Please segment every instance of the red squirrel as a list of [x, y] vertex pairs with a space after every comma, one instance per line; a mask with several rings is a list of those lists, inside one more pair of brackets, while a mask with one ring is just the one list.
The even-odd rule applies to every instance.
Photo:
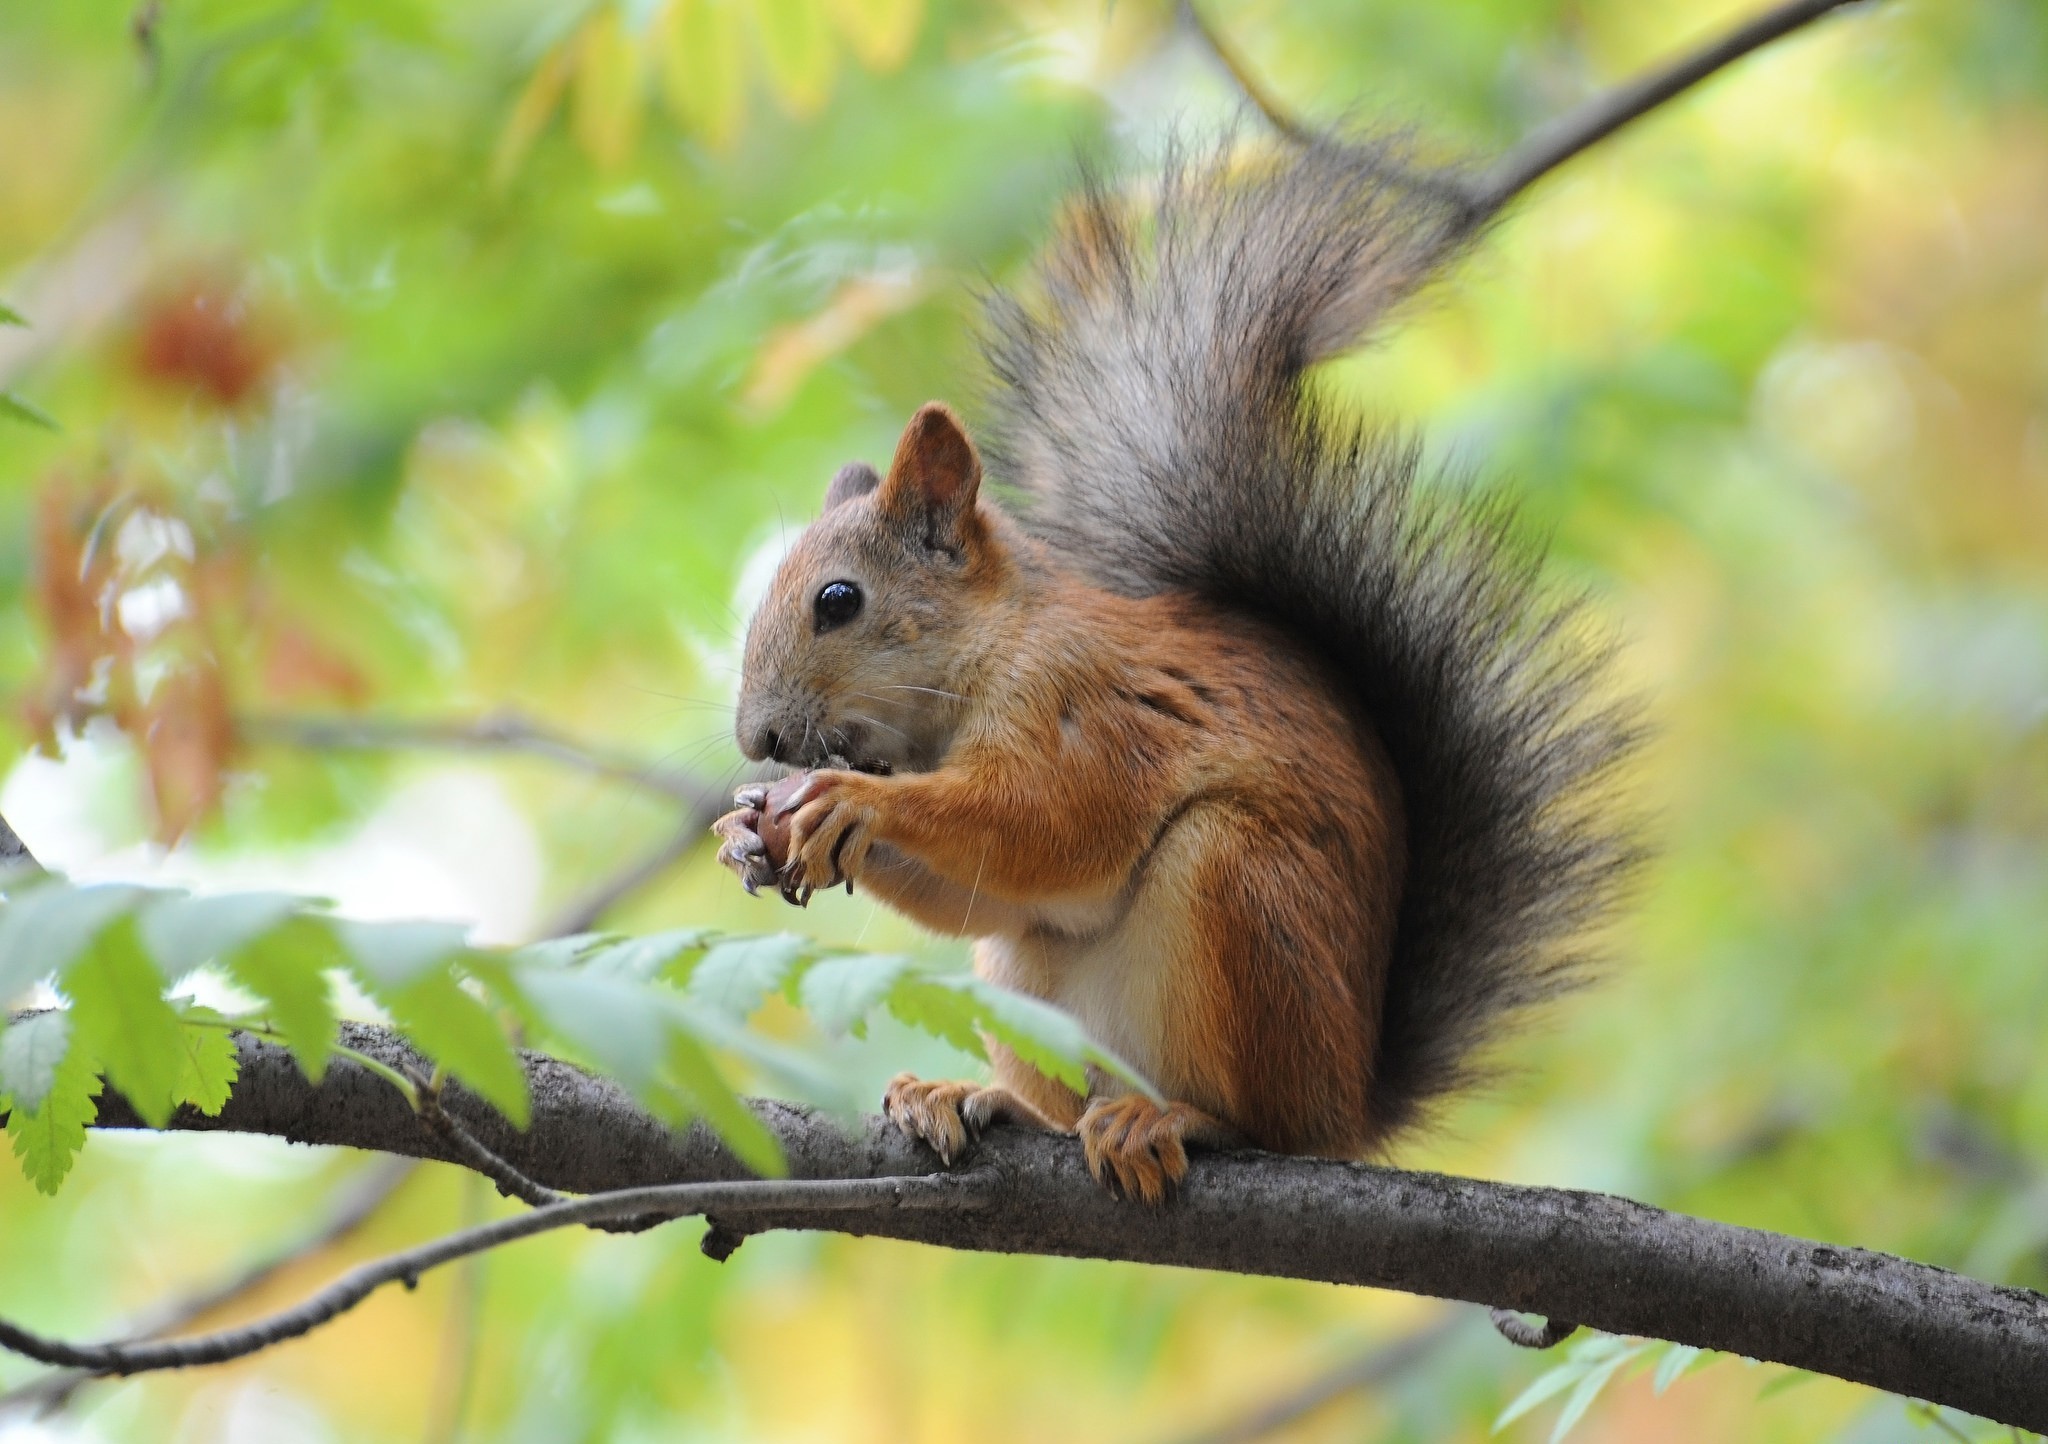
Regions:
[[1337, 414], [1308, 379], [1310, 365], [1348, 349], [1442, 262], [1458, 225], [1437, 192], [1357, 147], [1318, 143], [1252, 166], [1217, 155], [1172, 159], [1147, 215], [1098, 184], [1086, 188], [1026, 296], [998, 296], [991, 307], [988, 449], [1001, 500], [986, 494], [981, 453], [952, 409], [926, 404], [904, 429], [886, 477], [857, 462], [840, 470], [749, 625], [735, 731], [746, 756], [814, 769], [779, 811], [790, 835], [779, 873], [759, 835], [760, 787], [718, 824], [723, 862], [796, 898], [845, 882], [940, 934], [971, 936], [980, 974], [1063, 1007], [1164, 1091], [1165, 1107], [1102, 1074], [1083, 1096], [992, 1045], [993, 1084], [896, 1078], [884, 1097], [886, 1115], [949, 1162], [995, 1122], [1078, 1133], [1094, 1176], [1121, 1194], [1158, 1203], [1185, 1174], [1189, 1147], [1251, 1147], [1344, 1158], [1369, 1154], [1475, 1073], [1475, 1049], [1580, 972], [1573, 942], [1602, 909], [1632, 853], [1601, 787], [1632, 741], [1626, 712], [1604, 702], [1603, 649], [1577, 626], [1578, 606], [1546, 593], [1502, 503], [1431, 483], [1411, 442]]

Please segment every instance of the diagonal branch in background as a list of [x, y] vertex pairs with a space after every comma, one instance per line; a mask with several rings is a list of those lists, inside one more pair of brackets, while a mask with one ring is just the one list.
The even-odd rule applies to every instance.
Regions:
[[577, 770], [663, 795], [704, 816], [706, 826], [729, 806], [722, 793], [709, 782], [685, 773], [664, 770], [622, 753], [580, 742], [515, 712], [500, 712], [475, 720], [404, 720], [369, 717], [324, 717], [254, 714], [237, 717], [237, 731], [250, 742], [279, 744], [314, 749], [357, 750], [426, 749], [515, 752], [540, 757]]
[[[1001, 1128], [985, 1137], [971, 1163], [1001, 1180], [975, 1207], [740, 1208], [744, 1232], [821, 1228], [971, 1250], [1101, 1258], [1385, 1288], [1572, 1319], [1612, 1333], [1661, 1338], [1817, 1371], [2037, 1430], [2048, 1426], [2048, 1298], [1886, 1255], [1678, 1215], [1608, 1195], [1487, 1182], [1333, 1161], [1235, 1152], [1198, 1158], [1175, 1205], [1153, 1210], [1112, 1199], [1093, 1181], [1073, 1140]], [[639, 1109], [614, 1085], [544, 1056], [527, 1055], [533, 1122], [524, 1133], [452, 1088], [444, 1105], [491, 1152], [549, 1188], [590, 1193], [681, 1182], [730, 1182], [750, 1175], [705, 1127], [678, 1134]], [[219, 1118], [181, 1110], [173, 1128], [243, 1132], [457, 1161], [394, 1088], [365, 1069], [338, 1065], [311, 1085], [284, 1048], [241, 1036], [241, 1077]], [[936, 1157], [876, 1118], [851, 1135], [807, 1109], [766, 1101], [755, 1105], [800, 1179], [860, 1180], [939, 1173]], [[347, 1024], [343, 1043], [396, 1069], [422, 1070], [424, 1063], [389, 1031]], [[124, 1100], [109, 1092], [100, 1103], [100, 1126], [141, 1126]]]
[[993, 1176], [962, 1173], [953, 1175], [811, 1180], [749, 1180], [633, 1188], [557, 1202], [521, 1215], [480, 1225], [356, 1268], [296, 1306], [251, 1324], [193, 1338], [77, 1345], [56, 1341], [0, 1319], [0, 1347], [41, 1361], [96, 1374], [120, 1376], [221, 1363], [250, 1355], [307, 1333], [356, 1306], [386, 1283], [413, 1283], [428, 1270], [555, 1229], [653, 1215], [675, 1218], [704, 1212], [786, 1209], [824, 1216], [840, 1210], [947, 1208], [971, 1210], [988, 1192]]
[[1376, 1388], [1406, 1374], [1439, 1350], [1467, 1322], [1460, 1314], [1447, 1312], [1444, 1317], [1407, 1335], [1373, 1348], [1226, 1424], [1182, 1437], [1177, 1444], [1253, 1444], [1314, 1414], [1348, 1394]]
[[[179, 1331], [256, 1292], [290, 1268], [336, 1246], [358, 1231], [389, 1201], [418, 1168], [418, 1159], [385, 1157], [349, 1180], [335, 1194], [328, 1219], [313, 1232], [193, 1293], [161, 1301], [132, 1322], [122, 1339], [126, 1344], [154, 1340]], [[97, 1376], [81, 1369], [64, 1369], [0, 1395], [0, 1416], [14, 1409], [45, 1415], [63, 1409], [81, 1388]]]
[[[1658, 69], [1609, 90], [1533, 131], [1491, 166], [1456, 185], [1463, 210], [1456, 232], [1465, 236], [1497, 215], [1519, 194], [1554, 169], [1745, 56], [1837, 10], [1865, 0], [1788, 0]], [[1182, 0], [1186, 20], [1253, 105], [1279, 132], [1299, 142], [1330, 138], [1292, 114], [1252, 72], [1222, 33], [1204, 18], [1195, 0]], [[1446, 177], [1431, 177], [1438, 186], [1446, 183]]]

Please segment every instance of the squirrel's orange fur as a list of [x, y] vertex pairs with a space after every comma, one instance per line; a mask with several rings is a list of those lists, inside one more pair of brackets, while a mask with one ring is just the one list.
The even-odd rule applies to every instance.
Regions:
[[[1318, 661], [1285, 634], [1182, 594], [1127, 598], [1083, 582], [979, 495], [980, 461], [952, 412], [930, 404], [909, 424], [886, 481], [837, 483], [827, 511], [786, 558], [749, 634], [739, 734], [749, 753], [806, 762], [832, 756], [892, 770], [820, 769], [794, 801], [788, 881], [817, 889], [848, 880], [937, 933], [976, 936], [975, 965], [985, 977], [1061, 1005], [1168, 1094], [1164, 1111], [1099, 1077], [1086, 1100], [997, 1048], [994, 1089], [899, 1078], [886, 1100], [891, 1117], [950, 1156], [994, 1118], [1079, 1131], [1098, 1177], [1153, 1201], [1184, 1172], [1184, 1143], [1243, 1143], [1287, 1152], [1355, 1156], [1374, 1140], [1373, 1053], [1404, 865], [1401, 797], [1368, 719], [1350, 712]], [[862, 589], [863, 611], [849, 625], [820, 631], [813, 614], [820, 588], [842, 579]], [[726, 850], [736, 863], [758, 842], [742, 834]]]

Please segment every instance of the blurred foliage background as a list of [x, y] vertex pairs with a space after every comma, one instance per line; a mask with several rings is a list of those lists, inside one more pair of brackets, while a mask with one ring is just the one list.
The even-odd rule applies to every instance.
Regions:
[[[514, 710], [581, 739], [722, 782], [737, 774], [725, 713], [749, 590], [841, 460], [882, 457], [917, 402], [975, 399], [974, 291], [1016, 270], [1053, 218], [1078, 148], [1142, 161], [1169, 127], [1228, 122], [1242, 101], [1211, 55], [1160, 0], [352, 0], [12, 0], [0, 9], [0, 299], [30, 324], [0, 331], [0, 603], [0, 807], [47, 862], [81, 876], [303, 887], [364, 916], [451, 916], [513, 941], [674, 828], [669, 804], [534, 758], [292, 747], [255, 724], [282, 715], [464, 720]], [[2036, 0], [1886, 0], [1775, 46], [1548, 179], [1396, 334], [1326, 377], [1354, 404], [1413, 420], [1453, 470], [1508, 481], [1619, 631], [1658, 728], [1637, 780], [1661, 855], [1613, 939], [1614, 975], [1505, 1051], [1510, 1075], [1401, 1163], [1607, 1190], [1726, 1220], [1883, 1249], [2038, 1288], [2048, 1274], [2048, 14]], [[762, 1237], [715, 1266], [682, 1224], [645, 1237], [548, 1237], [377, 1300], [323, 1333], [232, 1368], [87, 1389], [56, 1418], [0, 1420], [5, 1439], [1165, 1441], [1222, 1424], [1442, 1316], [1424, 1300], [1101, 1264], [956, 1256], [846, 1238]], [[1300, 116], [1413, 127], [1453, 153], [1488, 155], [1573, 102], [1732, 21], [1742, 5], [1591, 0], [1205, 0], [1207, 18]], [[0, 1168], [0, 1307], [80, 1338], [301, 1231], [362, 1162], [261, 1140], [101, 1137], [57, 1201]], [[1722, 1359], [1657, 1394], [1646, 1376], [1612, 1383], [1577, 1438], [1868, 1441], [1983, 1431], [1864, 1390]], [[1347, 1392], [1275, 1438], [1484, 1439], [1504, 1404], [1547, 1367], [1467, 1317], [1379, 1387]], [[478, 1180], [423, 1167], [359, 1237], [289, 1273], [250, 1306], [278, 1303], [339, 1262], [502, 1207]], [[745, 899], [700, 849], [612, 916], [616, 925], [783, 926], [779, 904]], [[863, 899], [834, 899], [800, 920], [831, 939], [927, 947]], [[963, 1065], [880, 1028], [856, 1063], [874, 1075]], [[1505, 1431], [1547, 1438], [1553, 1405]]]

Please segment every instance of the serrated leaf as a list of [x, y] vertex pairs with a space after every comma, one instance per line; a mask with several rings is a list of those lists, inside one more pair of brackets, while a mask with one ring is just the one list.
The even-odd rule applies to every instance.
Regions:
[[132, 923], [124, 921], [105, 932], [88, 955], [74, 963], [64, 976], [63, 987], [73, 1002], [74, 1027], [113, 1083], [150, 1127], [162, 1127], [176, 1106], [184, 1065], [182, 1030], [175, 1010], [162, 995], [165, 980], [138, 943]]
[[13, 1107], [33, 1112], [38, 1109], [53, 1087], [57, 1072], [69, 1049], [72, 1027], [68, 1012], [54, 1009], [16, 1020], [0, 1034], [0, 1094], [10, 1098]]
[[432, 921], [364, 922], [336, 918], [328, 923], [368, 989], [383, 1002], [411, 987], [464, 949], [468, 930], [460, 924]]
[[343, 962], [339, 944], [323, 919], [295, 918], [263, 935], [259, 941], [229, 952], [226, 965], [229, 978], [261, 1000], [268, 1020], [282, 1037], [310, 1082], [320, 1082], [340, 1032], [328, 972]]
[[217, 1116], [231, 1095], [239, 1073], [239, 1055], [232, 1036], [224, 1026], [220, 1015], [209, 1009], [193, 1007], [184, 1011], [181, 1030], [182, 1054], [177, 1092], [178, 1102], [191, 1104], [208, 1117]]
[[769, 936], [728, 940], [711, 947], [690, 973], [686, 991], [690, 999], [732, 1018], [742, 1019], [751, 1015], [773, 991], [779, 988], [807, 947], [804, 939], [788, 933]]
[[6, 325], [27, 328], [30, 323], [17, 311], [3, 302], [0, 302], [0, 325]]
[[821, 1029], [830, 1034], [863, 1033], [863, 1020], [890, 992], [911, 966], [909, 958], [891, 955], [861, 955], [823, 959], [803, 971], [798, 986], [798, 1001], [803, 1009]]
[[548, 1032], [566, 1042], [644, 1101], [657, 1081], [664, 1059], [669, 1024], [660, 1008], [650, 1007], [646, 987], [626, 980], [572, 969], [558, 972], [531, 971], [522, 975], [520, 985], [539, 1013]]
[[1653, 1374], [1653, 1389], [1655, 1394], [1661, 1395], [1700, 1357], [1702, 1350], [1693, 1346], [1670, 1344]]
[[449, 974], [428, 975], [386, 1002], [394, 1021], [412, 1042], [437, 1064], [499, 1110], [515, 1126], [524, 1128], [530, 1118], [530, 1104], [524, 1068], [496, 1016]]
[[7, 1004], [43, 977], [60, 976], [103, 930], [148, 895], [144, 889], [122, 884], [76, 887], [54, 879], [10, 897], [0, 911], [0, 1007]]
[[702, 946], [707, 935], [704, 929], [676, 929], [611, 943], [588, 953], [579, 965], [591, 973], [648, 981], [658, 977], [681, 956]]
[[28, 1178], [43, 1194], [55, 1194], [86, 1141], [87, 1129], [98, 1113], [94, 1099], [102, 1087], [97, 1067], [84, 1046], [74, 1045], [68, 1050], [40, 1107], [32, 1111], [18, 1106], [12, 1109], [6, 1121], [14, 1152]]
[[581, 933], [546, 940], [522, 946], [508, 955], [506, 960], [515, 968], [525, 967], [562, 968], [578, 964], [583, 958], [614, 940], [602, 933]]
[[0, 390], [0, 416], [55, 432], [61, 431], [62, 427], [51, 415], [12, 392]]
[[987, 1057], [980, 1024], [979, 1009], [965, 989], [947, 985], [948, 981], [912, 970], [901, 976], [883, 1001], [890, 1014], [902, 1022], [935, 1036], [975, 1058]]
[[977, 1005], [979, 1026], [1038, 1070], [1085, 1094], [1088, 1088], [1086, 1067], [1092, 1065], [1126, 1082], [1156, 1102], [1164, 1103], [1163, 1095], [1132, 1066], [1092, 1038], [1078, 1020], [1052, 1004], [972, 975], [943, 978], [944, 983], [968, 993]]
[[786, 1160], [778, 1140], [729, 1085], [702, 1044], [679, 1026], [671, 1034], [666, 1062], [669, 1073], [694, 1112], [703, 1118], [746, 1166], [761, 1177], [779, 1177], [787, 1172]]
[[302, 899], [278, 893], [252, 893], [204, 897], [168, 895], [153, 898], [138, 911], [139, 937], [166, 977], [173, 982], [208, 962], [222, 963], [260, 936], [276, 928], [306, 905]]

